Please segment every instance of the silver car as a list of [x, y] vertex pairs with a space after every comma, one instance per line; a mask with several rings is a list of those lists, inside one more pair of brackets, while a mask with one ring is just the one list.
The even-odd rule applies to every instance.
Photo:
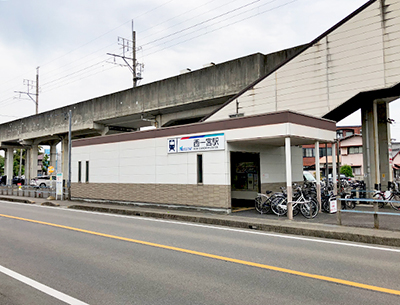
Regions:
[[50, 176], [39, 176], [32, 179], [31, 180], [30, 184], [31, 186], [42, 187], [50, 187], [51, 185], [51, 183]]

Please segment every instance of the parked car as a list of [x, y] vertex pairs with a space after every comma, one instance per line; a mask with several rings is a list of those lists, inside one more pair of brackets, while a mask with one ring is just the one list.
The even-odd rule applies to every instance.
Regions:
[[[24, 176], [18, 177], [19, 176], [14, 176], [12, 180], [12, 184], [14, 185], [18, 185], [19, 184], [24, 185], [25, 183], [25, 178]], [[0, 181], [0, 185], [7, 185], [7, 175], [2, 175]]]
[[316, 182], [316, 180], [314, 176], [309, 172], [307, 171], [303, 171], [303, 178], [304, 182]]
[[[343, 180], [347, 180], [345, 181], [350, 182], [354, 180], [354, 178], [348, 177], [347, 178], [344, 174], [340, 174], [340, 179]], [[332, 180], [332, 174], [329, 174], [328, 177], [331, 182]]]
[[50, 187], [51, 185], [51, 183], [50, 176], [39, 176], [32, 179], [30, 184], [31, 186], [42, 187]]
[[13, 185], [19, 185], [17, 184], [24, 185], [25, 185], [25, 178], [24, 176], [20, 177], [18, 176], [14, 176], [12, 182]]

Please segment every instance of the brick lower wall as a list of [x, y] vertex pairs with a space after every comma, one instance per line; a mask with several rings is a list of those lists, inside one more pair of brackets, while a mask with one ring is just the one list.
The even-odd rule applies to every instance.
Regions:
[[[285, 187], [286, 189], [286, 182], [281, 182], [283, 183], [262, 183], [261, 186], [261, 191], [263, 194], [267, 190], [274, 192], [281, 192], [280, 186], [281, 187]], [[301, 185], [305, 182], [302, 181], [294, 181], [294, 183]]]
[[179, 205], [218, 208], [231, 208], [231, 200], [230, 185], [191, 185], [169, 184], [127, 184], [105, 183], [72, 183], [71, 188], [71, 195], [75, 198], [121, 201]]

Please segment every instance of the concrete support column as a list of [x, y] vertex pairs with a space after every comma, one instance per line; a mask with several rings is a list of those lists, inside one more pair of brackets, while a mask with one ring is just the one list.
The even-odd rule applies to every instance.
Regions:
[[61, 171], [63, 174], [63, 179], [64, 181], [68, 181], [68, 175], [69, 171], [68, 168], [69, 164], [68, 159], [69, 150], [68, 143], [68, 135], [67, 135], [62, 139], [61, 144]]
[[393, 175], [390, 160], [390, 134], [389, 111], [389, 106], [387, 102], [380, 100], [376, 100], [362, 107], [362, 112], [363, 148], [364, 174], [367, 189], [380, 188], [385, 190], [388, 186], [388, 182], [393, 180]]
[[5, 155], [5, 174], [7, 177], [7, 185], [12, 185], [13, 173], [13, 163], [14, 149], [12, 148], [7, 148]]
[[320, 167], [320, 162], [319, 145], [319, 141], [316, 141], [315, 144], [315, 159], [316, 177], [316, 183], [317, 199], [319, 207], [319, 211], [321, 211], [322, 206], [321, 199], [321, 186]]
[[37, 144], [33, 144], [31, 147], [30, 152], [30, 172], [31, 178], [36, 177], [38, 173], [38, 146]]
[[374, 188], [374, 184], [379, 183], [379, 181], [377, 181], [375, 151], [374, 147], [375, 143], [374, 130], [374, 119], [373, 102], [364, 105], [361, 110], [362, 116], [362, 129], [363, 151], [363, 156], [364, 178], [364, 182], [365, 180], [367, 190], [370, 190]]
[[377, 186], [377, 188], [381, 189], [380, 169], [379, 158], [380, 160], [379, 153], [379, 148], [378, 127], [378, 116], [377, 105], [377, 101], [373, 101], [373, 112], [372, 110], [373, 117], [373, 135], [374, 151], [374, 163], [375, 167], [374, 178], [374, 186]]
[[291, 140], [289, 137], [285, 138], [285, 150], [286, 170], [286, 177], [287, 197], [287, 216], [289, 220], [293, 220], [293, 213], [292, 202], [293, 198], [292, 183], [292, 175], [291, 154]]
[[26, 184], [28, 185], [30, 184], [30, 180], [33, 178], [31, 170], [31, 148], [26, 148], [26, 152], [25, 167], [25, 176]]
[[389, 116], [389, 104], [384, 101], [378, 101], [376, 105], [377, 111], [377, 133], [379, 152], [378, 151], [379, 157], [380, 179], [383, 189], [388, 188], [388, 183], [393, 181], [393, 172], [392, 167], [390, 163], [390, 157], [391, 159], [390, 150], [391, 142]]
[[59, 142], [52, 142], [50, 145], [50, 166], [54, 166], [52, 167], [56, 168], [57, 154], [56, 147]]

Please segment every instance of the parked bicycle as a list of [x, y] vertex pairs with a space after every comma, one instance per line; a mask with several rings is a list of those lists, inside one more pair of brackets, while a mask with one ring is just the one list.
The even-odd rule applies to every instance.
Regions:
[[373, 196], [374, 199], [379, 200], [377, 203], [379, 208], [383, 208], [385, 205], [389, 203], [391, 207], [395, 210], [400, 211], [400, 193], [398, 189], [398, 185], [395, 183], [391, 183], [391, 185], [387, 191], [376, 190]]
[[275, 201], [277, 197], [278, 198], [286, 196], [286, 190], [284, 187], [280, 187], [281, 191], [282, 192], [277, 192], [272, 194], [272, 191], [267, 190], [265, 194], [261, 193], [258, 193], [256, 198], [255, 199], [255, 210], [261, 214], [266, 214], [271, 212], [271, 204], [274, 199]]
[[333, 192], [332, 190], [322, 190], [321, 195], [321, 207], [324, 212], [329, 213], [330, 213], [330, 201], [336, 199], [336, 197]]
[[[299, 212], [306, 218], [312, 218], [316, 217], [319, 211], [319, 206], [317, 200], [313, 197], [309, 195], [307, 189], [297, 185], [294, 185], [293, 189], [296, 190], [293, 196], [292, 206], [293, 210], [293, 216], [296, 216]], [[280, 216], [284, 216], [287, 212], [288, 208], [287, 207], [287, 196], [277, 196], [271, 199], [271, 209], [276, 215]]]
[[271, 211], [271, 207], [270, 202], [272, 191], [266, 191], [266, 194], [260, 193], [258, 193], [256, 198], [255, 199], [255, 210], [261, 214], [266, 214], [270, 212]]

